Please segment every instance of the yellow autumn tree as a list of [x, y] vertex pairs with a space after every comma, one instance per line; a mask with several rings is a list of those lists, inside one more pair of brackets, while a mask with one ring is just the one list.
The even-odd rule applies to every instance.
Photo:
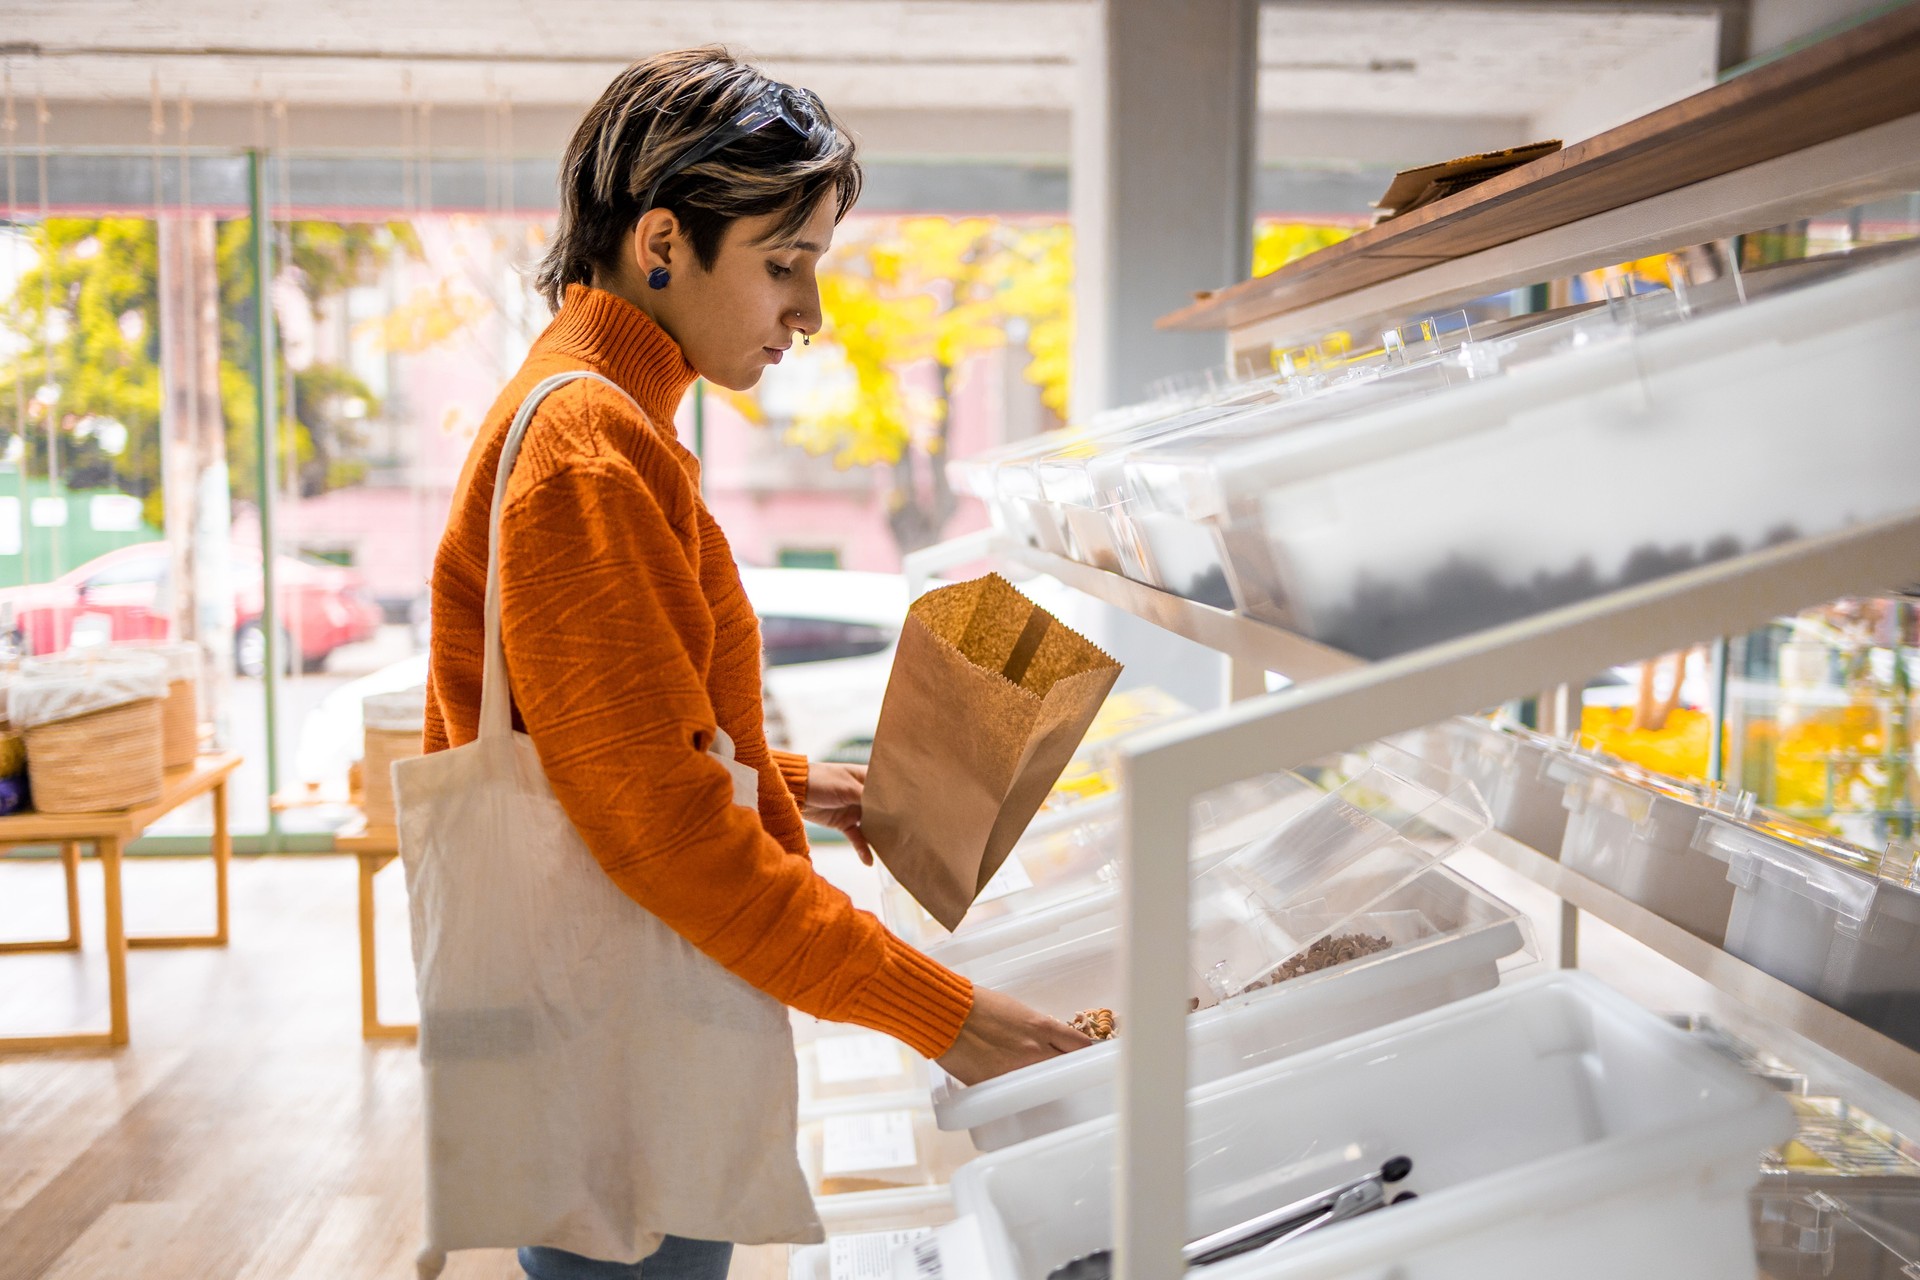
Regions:
[[890, 467], [888, 519], [897, 544], [904, 553], [937, 542], [958, 504], [944, 474], [955, 380], [968, 359], [1018, 340], [1029, 354], [1026, 375], [1055, 414], [1065, 413], [1071, 328], [1071, 231], [1063, 225], [1024, 225], [987, 218], [912, 217], [846, 226], [840, 246], [819, 276], [827, 345], [836, 348], [847, 375], [799, 411], [788, 438], [816, 455], [831, 455], [838, 465]]

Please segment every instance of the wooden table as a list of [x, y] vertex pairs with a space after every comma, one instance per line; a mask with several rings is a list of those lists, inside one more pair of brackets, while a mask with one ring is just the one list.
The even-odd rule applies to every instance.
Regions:
[[354, 854], [358, 860], [359, 878], [359, 930], [362, 1030], [364, 1040], [415, 1040], [418, 1026], [412, 1024], [392, 1024], [381, 1022], [378, 1013], [378, 985], [376, 964], [374, 876], [398, 856], [397, 832], [391, 827], [368, 828], [364, 820], [343, 830], [335, 836], [335, 849]]
[[[77, 874], [82, 845], [93, 844], [103, 868], [111, 1024], [106, 1032], [67, 1032], [19, 1037], [0, 1037], [0, 1054], [53, 1049], [115, 1047], [129, 1043], [126, 966], [126, 949], [226, 946], [229, 938], [229, 874], [232, 848], [228, 817], [228, 782], [242, 761], [236, 753], [202, 755], [190, 766], [167, 773], [159, 800], [130, 809], [82, 814], [21, 813], [0, 818], [0, 854], [22, 846], [58, 844], [65, 869], [68, 917], [66, 937], [42, 941], [0, 942], [0, 953], [81, 949]], [[121, 876], [122, 854], [148, 827], [179, 807], [211, 792], [215, 822], [210, 852], [214, 860], [216, 925], [209, 934], [127, 936], [123, 922]]]

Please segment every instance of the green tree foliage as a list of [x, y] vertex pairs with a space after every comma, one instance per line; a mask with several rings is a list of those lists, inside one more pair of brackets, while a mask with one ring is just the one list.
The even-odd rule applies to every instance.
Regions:
[[[157, 224], [145, 218], [55, 218], [25, 230], [34, 256], [0, 315], [11, 354], [0, 367], [0, 430], [22, 437], [29, 475], [47, 475], [50, 422], [58, 442], [61, 479], [73, 488], [115, 488], [142, 499], [149, 524], [163, 523]], [[220, 306], [220, 393], [233, 495], [238, 500], [257, 501], [257, 442], [252, 341], [256, 308], [250, 226], [244, 219], [218, 223], [215, 254]], [[306, 496], [359, 479], [360, 470], [350, 459], [355, 427], [342, 406], [357, 399], [369, 414], [379, 409], [367, 387], [343, 367], [316, 364], [295, 376], [292, 396], [281, 395], [280, 453], [296, 466], [300, 489]], [[377, 272], [394, 253], [418, 250], [410, 227], [299, 221], [281, 228], [283, 252], [311, 308]], [[15, 411], [25, 401], [25, 422]]]

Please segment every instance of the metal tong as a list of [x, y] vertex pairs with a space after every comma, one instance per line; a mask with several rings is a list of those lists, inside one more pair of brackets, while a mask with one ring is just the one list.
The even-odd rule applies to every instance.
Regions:
[[[1387, 1205], [1386, 1185], [1404, 1180], [1412, 1170], [1412, 1159], [1401, 1155], [1385, 1162], [1378, 1170], [1262, 1214], [1227, 1229], [1193, 1241], [1183, 1247], [1183, 1259], [1188, 1267], [1202, 1267], [1238, 1256], [1283, 1245], [1313, 1231]], [[1112, 1273], [1112, 1249], [1102, 1249], [1075, 1258], [1049, 1272], [1047, 1280], [1108, 1280]], [[1393, 1198], [1395, 1204], [1415, 1198], [1410, 1191]]]

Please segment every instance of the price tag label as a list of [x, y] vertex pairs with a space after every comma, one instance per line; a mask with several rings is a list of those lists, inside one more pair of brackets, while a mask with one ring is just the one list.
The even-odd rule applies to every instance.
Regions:
[[871, 1171], [913, 1168], [918, 1162], [914, 1130], [914, 1113], [908, 1109], [829, 1117], [822, 1122], [822, 1176], [833, 1177]]
[[975, 1218], [967, 1216], [903, 1247], [893, 1254], [892, 1280], [984, 1280], [987, 1275], [985, 1245]]
[[976, 898], [977, 903], [989, 902], [1033, 887], [1033, 882], [1018, 855], [1010, 855]]
[[900, 1044], [879, 1032], [821, 1037], [814, 1045], [817, 1074], [821, 1084], [832, 1085], [896, 1077], [905, 1075], [905, 1063]]
[[931, 1235], [933, 1228], [917, 1228], [908, 1230], [862, 1233], [833, 1237], [829, 1242], [830, 1280], [891, 1280], [893, 1273], [893, 1257], [895, 1250]]

